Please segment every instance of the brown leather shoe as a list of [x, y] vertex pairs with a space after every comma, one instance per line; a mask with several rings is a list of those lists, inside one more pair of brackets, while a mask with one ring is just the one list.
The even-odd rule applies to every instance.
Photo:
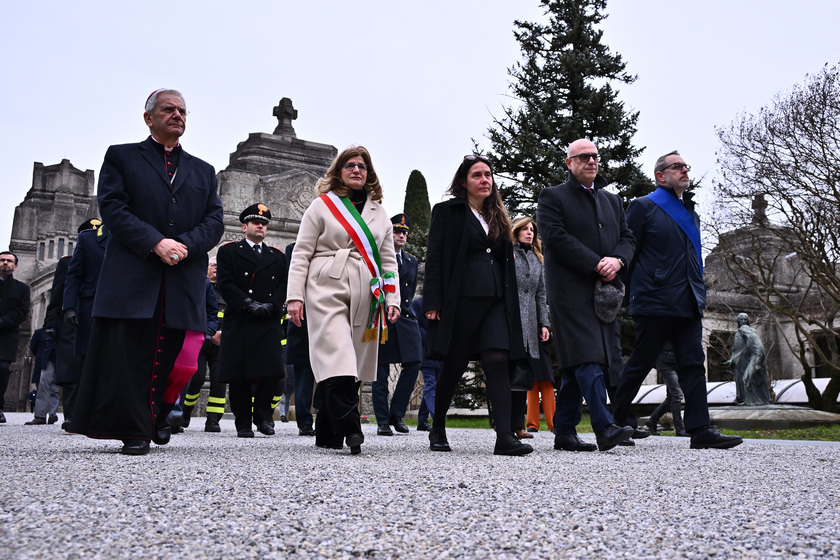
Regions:
[[532, 433], [527, 432], [526, 430], [521, 430], [521, 429], [516, 431], [516, 434], [519, 439], [531, 439], [534, 437]]

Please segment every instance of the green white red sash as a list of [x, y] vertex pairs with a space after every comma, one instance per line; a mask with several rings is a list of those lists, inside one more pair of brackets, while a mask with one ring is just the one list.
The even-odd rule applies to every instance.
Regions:
[[364, 221], [348, 197], [339, 197], [332, 192], [328, 192], [320, 197], [348, 234], [360, 253], [372, 277], [370, 284], [373, 295], [368, 325], [361, 341], [366, 342], [375, 340], [380, 322], [382, 326], [382, 334], [380, 343], [384, 343], [388, 339], [385, 305], [385, 292], [396, 293], [396, 278], [394, 272], [381, 272], [381, 260], [375, 239]]

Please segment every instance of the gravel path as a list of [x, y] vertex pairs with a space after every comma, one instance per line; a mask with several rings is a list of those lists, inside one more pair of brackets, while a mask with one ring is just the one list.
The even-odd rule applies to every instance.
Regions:
[[492, 456], [493, 434], [490, 430], [448, 430], [453, 453], [431, 453], [424, 433], [387, 437], [375, 436], [375, 425], [366, 427], [362, 455], [314, 448], [314, 438], [299, 437], [294, 423], [277, 424], [277, 436], [236, 439], [232, 420], [222, 421], [222, 434], [206, 434], [201, 418], [168, 445], [139, 458], [119, 455], [120, 443], [69, 435], [54, 426], [23, 426], [32, 414], [16, 413], [0, 431], [0, 558], [98, 559], [117, 558], [203, 559], [208, 558], [516, 558], [840, 558], [840, 445], [777, 444], [752, 440], [730, 451], [690, 450], [686, 439], [650, 437], [633, 448], [582, 454], [554, 451], [552, 433], [536, 433], [534, 454], [517, 458]]

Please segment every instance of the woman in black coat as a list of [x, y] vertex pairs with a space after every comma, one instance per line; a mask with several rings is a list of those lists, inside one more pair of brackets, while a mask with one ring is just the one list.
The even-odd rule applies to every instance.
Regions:
[[477, 155], [464, 157], [447, 192], [454, 198], [436, 205], [432, 211], [424, 288], [424, 312], [429, 321], [426, 353], [428, 358], [441, 360], [445, 363], [437, 381], [433, 429], [429, 435], [431, 451], [451, 451], [445, 431], [446, 415], [458, 383], [470, 360], [480, 360], [485, 374], [488, 397], [496, 418], [497, 436], [494, 453], [502, 455], [524, 455], [534, 450], [531, 446], [520, 443], [511, 430], [511, 394], [509, 374], [511, 361], [524, 357], [509, 217], [502, 203], [488, 159]]

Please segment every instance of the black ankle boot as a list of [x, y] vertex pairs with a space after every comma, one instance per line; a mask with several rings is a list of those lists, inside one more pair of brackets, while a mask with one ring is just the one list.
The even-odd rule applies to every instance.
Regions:
[[527, 454], [533, 452], [533, 447], [529, 445], [520, 442], [513, 433], [508, 432], [504, 433], [498, 433], [494, 450], [494, 454], [497, 455], [518, 456]]
[[174, 407], [174, 403], [163, 403], [155, 420], [152, 441], [158, 445], [165, 445], [170, 441], [171, 433], [171, 428], [167, 417]]

